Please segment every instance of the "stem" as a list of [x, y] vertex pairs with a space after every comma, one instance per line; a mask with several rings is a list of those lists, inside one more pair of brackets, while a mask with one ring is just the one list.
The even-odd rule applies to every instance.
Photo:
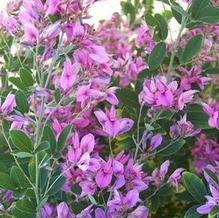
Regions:
[[143, 106], [144, 105], [141, 105], [138, 118], [137, 125], [137, 140], [136, 149], [134, 157], [134, 160], [136, 160], [138, 153], [140, 145], [139, 140], [140, 142], [140, 125], [141, 117]]
[[170, 78], [173, 67], [174, 57], [175, 59], [176, 52], [181, 36], [184, 29], [186, 25], [187, 21], [187, 17], [183, 16], [182, 19], [181, 25], [178, 33], [176, 41], [174, 43], [172, 52], [169, 65], [167, 74], [168, 78]]
[[109, 139], [109, 145], [111, 156], [113, 156], [113, 153], [111, 141], [111, 137], [107, 138]]

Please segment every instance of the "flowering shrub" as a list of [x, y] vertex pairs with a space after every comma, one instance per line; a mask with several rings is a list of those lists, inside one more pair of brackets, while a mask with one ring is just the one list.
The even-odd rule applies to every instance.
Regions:
[[[101, 21], [97, 28], [88, 23], [89, 9], [97, 0], [11, 0], [7, 6], [7, 11], [0, 13], [0, 65], [1, 69], [0, 104], [1, 125], [0, 138], [0, 217], [85, 218], [115, 218], [180, 217], [191, 218], [219, 216], [219, 144], [218, 140], [219, 116], [218, 90], [219, 56], [219, 3], [215, 0], [172, 1], [162, 0], [163, 10], [160, 14], [154, 13], [152, 0], [121, 1], [123, 16], [114, 13], [110, 20]], [[181, 25], [175, 40], [171, 32], [170, 19], [174, 19]]]

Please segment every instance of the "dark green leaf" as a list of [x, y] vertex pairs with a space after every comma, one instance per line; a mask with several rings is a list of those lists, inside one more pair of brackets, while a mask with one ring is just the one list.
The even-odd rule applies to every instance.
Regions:
[[22, 188], [28, 187], [30, 185], [23, 172], [18, 167], [14, 166], [11, 169], [10, 173], [10, 177], [13, 182], [14, 183], [15, 183], [17, 187]]
[[[171, 142], [167, 144], [168, 143], [166, 143], [159, 148], [156, 153], [156, 155], [161, 156], [169, 156], [174, 154], [182, 148], [185, 143], [185, 140], [181, 139], [180, 140], [174, 141]], [[168, 145], [165, 145], [166, 144]]]
[[9, 81], [18, 88], [25, 91], [26, 90], [26, 86], [24, 85], [20, 79], [21, 78], [15, 77], [11, 77], [10, 76]]
[[43, 134], [41, 142], [42, 141], [48, 141], [50, 145], [50, 149], [51, 153], [54, 153], [56, 148], [56, 139], [53, 129], [48, 125], [46, 125], [43, 131]]
[[39, 145], [35, 150], [34, 152], [36, 153], [41, 151], [49, 149], [50, 145], [51, 144], [47, 141], [42, 141]]
[[201, 0], [203, 1], [197, 0], [193, 0], [189, 11], [191, 11], [192, 17], [195, 18], [199, 17], [200, 15], [201, 10], [205, 8], [210, 4], [210, 0]]
[[[137, 93], [132, 90], [131, 88], [125, 88], [117, 90], [117, 96], [119, 99], [123, 104], [128, 106], [129, 107], [139, 108], [138, 97]], [[128, 98], [128, 102], [127, 100]]]
[[147, 13], [145, 16], [145, 20], [147, 24], [147, 25], [152, 26], [156, 26], [157, 22], [156, 20], [151, 14]]
[[57, 104], [60, 102], [61, 98], [61, 94], [60, 89], [56, 89], [54, 93], [55, 100]]
[[208, 74], [219, 74], [219, 68], [210, 68], [206, 70], [205, 73]]
[[187, 210], [187, 211], [184, 216], [184, 218], [198, 218], [202, 216], [202, 215], [197, 212], [196, 210], [198, 206], [199, 205], [194, 205], [196, 206], [193, 206]]
[[197, 56], [197, 53], [201, 50], [203, 41], [203, 35], [197, 35], [193, 37], [188, 41], [188, 42], [184, 50], [183, 49], [182, 59], [183, 63], [189, 62], [196, 54]]
[[120, 3], [123, 11], [125, 15], [129, 16], [129, 21], [131, 25], [135, 20], [136, 15], [135, 8], [132, 4], [131, 2], [125, 2], [123, 1]]
[[13, 183], [9, 175], [5, 173], [1, 172], [0, 173], [0, 187], [11, 190], [15, 189], [15, 185]]
[[207, 129], [209, 129], [210, 128], [208, 124], [208, 115], [203, 111], [201, 106], [196, 104], [193, 104], [188, 106], [188, 110], [187, 114], [188, 120], [192, 122], [196, 128]]
[[15, 95], [16, 102], [17, 108], [21, 113], [27, 113], [29, 110], [29, 106], [26, 95], [25, 95], [23, 91], [19, 90], [18, 90]]
[[161, 40], [165, 40], [167, 38], [168, 34], [168, 26], [166, 21], [163, 17], [163, 16], [159, 14], [155, 14], [155, 16], [154, 16], [157, 21], [157, 24], [156, 31], [158, 31], [158, 35]]
[[50, 184], [49, 188], [50, 186], [48, 193], [49, 196], [56, 194], [57, 192], [61, 190], [61, 189], [65, 183], [65, 178], [62, 176], [58, 176], [60, 175], [53, 177], [51, 180]]
[[163, 61], [165, 57], [166, 53], [166, 44], [163, 42], [161, 42], [157, 44], [154, 48], [149, 56], [148, 63], [149, 64], [149, 68], [150, 70], [154, 70], [158, 68]]
[[13, 130], [10, 131], [10, 136], [13, 143], [18, 149], [24, 152], [31, 152], [33, 147], [32, 148], [32, 144], [30, 138], [23, 132], [22, 131], [13, 129]]
[[202, 8], [202, 10], [200, 10], [199, 16], [196, 18], [200, 21], [211, 24], [218, 23], [219, 23], [219, 8], [214, 7], [210, 6]]
[[21, 68], [20, 71], [20, 77], [23, 84], [27, 87], [32, 86], [35, 82], [32, 76], [32, 72], [29, 70], [25, 68]]
[[207, 195], [207, 191], [205, 186], [202, 180], [197, 176], [196, 175], [189, 172], [184, 172], [182, 178], [183, 176], [183, 182], [187, 190], [193, 197], [195, 199], [200, 203], [206, 202], [205, 201], [205, 196]]
[[82, 191], [82, 190], [78, 183], [76, 183], [72, 186], [71, 190], [72, 192], [78, 195], [80, 195]]
[[59, 136], [57, 144], [57, 150], [60, 151], [62, 150], [68, 137], [68, 136], [70, 133], [72, 129], [72, 125], [67, 125], [62, 131], [60, 135]]

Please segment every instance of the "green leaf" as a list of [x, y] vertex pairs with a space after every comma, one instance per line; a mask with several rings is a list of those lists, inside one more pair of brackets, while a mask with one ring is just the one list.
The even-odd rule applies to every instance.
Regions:
[[157, 26], [155, 30], [156, 31], [158, 32], [158, 35], [161, 40], [165, 40], [167, 38], [168, 34], [168, 26], [166, 21], [163, 17], [163, 16], [159, 14], [155, 14], [155, 16], [154, 16], [157, 21]]
[[33, 147], [31, 141], [31, 139], [23, 132], [22, 131], [13, 129], [13, 130], [10, 131], [10, 136], [13, 143], [18, 149], [24, 152], [31, 152]]
[[[139, 108], [138, 96], [136, 92], [135, 92], [130, 88], [126, 87], [128, 88], [118, 89], [116, 93], [116, 94], [120, 101], [125, 105], [129, 107], [138, 108]], [[128, 102], [127, 100], [128, 98]]]
[[22, 114], [23, 112], [23, 114], [28, 112], [29, 110], [29, 106], [26, 95], [25, 95], [23, 91], [19, 90], [18, 90], [15, 95], [16, 102], [17, 108]]
[[23, 199], [16, 202], [16, 209], [18, 209], [18, 210], [27, 214], [29, 214], [29, 217], [34, 217], [35, 210], [36, 206], [34, 203], [35, 202], [28, 199]]
[[181, 139], [179, 140], [173, 141], [169, 143], [166, 145], [165, 145], [166, 143], [161, 147], [157, 150], [156, 155], [161, 156], [169, 156], [174, 154], [182, 148], [185, 143], [185, 140]]
[[50, 145], [51, 144], [47, 141], [42, 141], [39, 145], [35, 150], [34, 152], [36, 153], [41, 151], [49, 149]]
[[203, 110], [201, 106], [197, 104], [191, 104], [193, 105], [189, 105], [187, 109], [188, 109], [188, 110], [187, 114], [188, 120], [192, 122], [196, 128], [206, 129], [210, 129], [210, 128], [208, 124], [208, 116]]
[[151, 14], [147, 13], [145, 16], [145, 20], [148, 26], [156, 26], [157, 22], [156, 20]]
[[59, 191], [60, 191], [63, 186], [65, 183], [65, 178], [62, 176], [58, 176], [60, 175], [56, 176], [51, 179], [50, 185], [49, 188], [50, 186], [48, 193], [46, 193], [50, 196], [55, 194]]
[[76, 183], [72, 186], [71, 190], [72, 192], [78, 195], [80, 195], [82, 191], [82, 190], [78, 183]]
[[200, 21], [210, 24], [219, 23], [219, 8], [214, 7], [210, 6], [206, 7], [204, 7], [200, 12], [198, 17], [196, 18]]
[[199, 17], [200, 15], [201, 10], [207, 7], [208, 5], [209, 7], [210, 1], [211, 0], [205, 0], [199, 1], [201, 0], [193, 0], [189, 11], [191, 11], [192, 17], [195, 18]]
[[209, 68], [204, 71], [206, 74], [219, 74], [219, 68]]
[[14, 166], [13, 166], [10, 171], [10, 177], [14, 184], [15, 182], [16, 186], [16, 187], [23, 188], [29, 187], [30, 185], [23, 172], [18, 167]]
[[203, 41], [203, 35], [197, 35], [193, 37], [188, 41], [188, 42], [184, 50], [183, 49], [182, 59], [183, 63], [189, 62], [197, 53], [201, 50]]
[[0, 173], [0, 187], [11, 190], [15, 189], [15, 185], [13, 183], [9, 175], [5, 173], [1, 172]]
[[14, 85], [18, 88], [25, 91], [26, 89], [25, 85], [24, 85], [20, 79], [21, 78], [15, 77], [10, 77], [8, 80]]
[[163, 61], [165, 57], [166, 53], [166, 44], [163, 42], [161, 42], [157, 44], [154, 48], [149, 56], [148, 63], [149, 64], [149, 68], [150, 70], [154, 70], [158, 68]]
[[215, 206], [208, 215], [208, 218], [214, 218], [218, 216], [219, 214], [219, 206]]
[[33, 157], [33, 154], [26, 152], [19, 152], [15, 154], [14, 155], [18, 158], [28, 158]]
[[48, 141], [50, 145], [50, 149], [51, 153], [54, 153], [56, 148], [56, 139], [53, 129], [48, 125], [47, 125], [44, 127], [42, 139], [41, 141]]
[[187, 211], [184, 216], [184, 218], [198, 218], [202, 216], [202, 214], [199, 214], [196, 210], [198, 207], [198, 205], [194, 205], [196, 206], [193, 206], [187, 210]]
[[123, 11], [126, 16], [129, 16], [129, 21], [131, 25], [135, 20], [136, 16], [135, 8], [132, 4], [131, 2], [125, 2], [123, 1], [120, 3]]
[[60, 151], [61, 151], [64, 146], [69, 134], [70, 134], [70, 133], [72, 129], [72, 125], [67, 125], [62, 131], [60, 135], [59, 136], [57, 144], [57, 150]]
[[61, 98], [61, 93], [60, 89], [56, 89], [54, 93], [55, 100], [57, 104], [60, 102]]
[[193, 197], [195, 199], [200, 203], [206, 202], [205, 201], [205, 196], [207, 195], [207, 191], [205, 186], [202, 180], [197, 176], [196, 175], [189, 172], [184, 172], [182, 178], [183, 176], [183, 182], [187, 190]]
[[21, 68], [20, 71], [20, 78], [23, 84], [27, 87], [32, 86], [35, 82], [32, 76], [32, 72], [29, 70], [25, 68]]

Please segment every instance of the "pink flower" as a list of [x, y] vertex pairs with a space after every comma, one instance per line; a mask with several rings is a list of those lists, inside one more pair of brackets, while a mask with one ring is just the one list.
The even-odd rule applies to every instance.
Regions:
[[202, 103], [203, 109], [209, 116], [208, 123], [210, 127], [217, 128], [219, 127], [219, 114], [217, 110], [216, 111], [216, 106], [215, 108], [210, 106], [205, 103]]
[[131, 119], [125, 118], [120, 118], [122, 119], [117, 118], [115, 108], [112, 106], [110, 110], [106, 110], [106, 112], [105, 114], [102, 110], [96, 111], [94, 113], [97, 118], [99, 122], [102, 126], [103, 127], [103, 131], [109, 135], [115, 138], [118, 135], [126, 132], [130, 130], [132, 127], [134, 123]]
[[178, 122], [177, 120], [177, 124], [172, 125], [170, 128], [170, 133], [169, 133], [171, 138], [186, 137], [191, 137], [196, 135], [200, 133], [201, 130], [199, 129], [194, 129], [194, 128], [193, 124], [189, 121], [187, 121], [187, 118], [186, 113]]
[[174, 96], [178, 86], [176, 82], [174, 81], [170, 83], [167, 82], [166, 78], [162, 76], [163, 77], [157, 77], [150, 80], [145, 80], [144, 84], [143, 89], [139, 96], [139, 100], [141, 104], [147, 104], [155, 106], [172, 107], [173, 107], [174, 103]]
[[178, 192], [178, 185], [180, 178], [181, 180], [181, 176], [182, 172], [186, 169], [182, 168], [179, 168], [175, 170], [171, 175], [168, 180], [168, 181], [172, 186], [176, 187], [176, 191]]
[[193, 90], [188, 90], [190, 91], [183, 92], [179, 97], [178, 102], [178, 106], [179, 110], [183, 110], [183, 109], [187, 103], [192, 102], [194, 95], [194, 94], [198, 92], [199, 91]]
[[156, 168], [152, 173], [152, 178], [156, 186], [159, 186], [163, 181], [168, 171], [170, 163], [169, 160], [167, 160], [159, 167], [161, 168]]
[[72, 138], [73, 146], [69, 146], [68, 149], [67, 157], [69, 162], [73, 163], [75, 165], [80, 169], [83, 171], [87, 171], [90, 167], [92, 171], [92, 166], [90, 166], [90, 162], [91, 163], [97, 168], [98, 171], [99, 166], [97, 162], [96, 164], [96, 159], [92, 158], [91, 159], [90, 153], [93, 152], [95, 141], [94, 137], [92, 134], [88, 134], [82, 137], [81, 141], [79, 143], [79, 137], [77, 133], [75, 133]]
[[70, 211], [69, 207], [68, 206], [65, 202], [63, 202], [57, 205], [57, 218], [71, 218]]
[[153, 40], [148, 27], [145, 25], [141, 25], [137, 31], [137, 37], [135, 41], [137, 46], [140, 48], [140, 47], [144, 47], [149, 54], [152, 50], [155, 44], [154, 40]]
[[67, 59], [64, 63], [64, 69], [62, 74], [60, 78], [60, 85], [63, 89], [65, 91], [71, 89], [74, 84], [76, 80], [77, 73], [79, 72], [79, 67], [77, 63], [76, 65], [76, 63], [72, 65], [71, 61], [69, 60], [71, 59]]
[[158, 147], [159, 147], [162, 141], [162, 135], [159, 133], [155, 135], [151, 138], [150, 150], [154, 150]]
[[129, 214], [127, 218], [148, 218], [149, 214], [149, 211], [146, 207], [142, 206], [138, 206], [133, 212]]
[[59, 0], [47, 0], [45, 4], [45, 8], [47, 16], [48, 15], [54, 15], [57, 11], [58, 6], [59, 2]]
[[15, 96], [16, 95], [9, 93], [6, 98], [4, 102], [1, 106], [1, 108], [0, 108], [2, 113], [7, 114], [11, 113], [16, 106]]
[[197, 208], [197, 212], [200, 214], [206, 214], [210, 213], [210, 212], [214, 207], [219, 205], [219, 190], [217, 188], [210, 184], [209, 187], [210, 191], [212, 196], [206, 196], [207, 200], [207, 202], [203, 205]]
[[110, 158], [107, 162], [102, 165], [99, 171], [98, 171], [96, 176], [95, 179], [96, 182], [98, 187], [101, 188], [106, 188], [110, 183], [112, 179], [113, 174], [112, 163], [112, 159]]
[[135, 207], [139, 200], [139, 195], [138, 191], [134, 190], [131, 190], [124, 196], [117, 191], [115, 189], [114, 194], [114, 199], [110, 200], [107, 204], [108, 208], [108, 213], [110, 216], [111, 217], [117, 217], [122, 214], [119, 213], [121, 212], [126, 212], [132, 208]]
[[106, 214], [104, 210], [100, 208], [97, 208], [95, 211], [95, 218], [106, 218]]
[[106, 63], [110, 60], [107, 53], [106, 52], [104, 47], [96, 45], [91, 45], [90, 47], [90, 51], [89, 56], [92, 60], [97, 62], [101, 64]]
[[39, 38], [39, 32], [37, 28], [32, 24], [31, 23], [27, 23], [26, 25], [25, 23], [24, 30], [24, 42], [30, 44], [35, 44]]

